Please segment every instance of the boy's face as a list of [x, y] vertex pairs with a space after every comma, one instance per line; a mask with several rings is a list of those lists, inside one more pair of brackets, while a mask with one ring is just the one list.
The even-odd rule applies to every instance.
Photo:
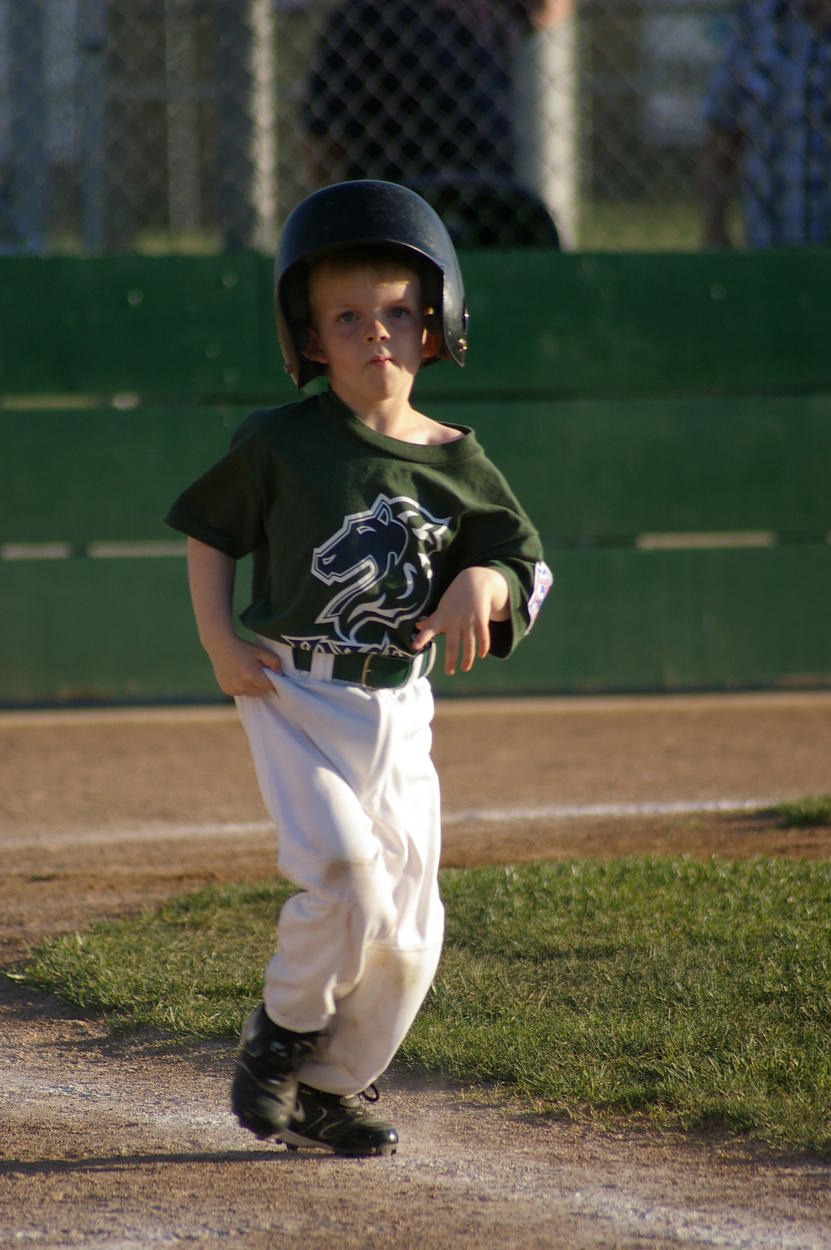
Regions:
[[400, 399], [407, 402], [421, 362], [435, 353], [435, 337], [426, 330], [419, 277], [404, 271], [379, 271], [361, 268], [339, 271], [323, 265], [313, 271], [308, 285], [313, 324], [305, 356], [325, 366], [328, 378], [339, 396], [359, 413], [366, 407], [388, 400]]

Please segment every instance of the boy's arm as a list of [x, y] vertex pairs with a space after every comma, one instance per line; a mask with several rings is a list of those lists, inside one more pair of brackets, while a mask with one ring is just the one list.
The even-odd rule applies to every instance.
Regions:
[[462, 570], [451, 583], [441, 598], [434, 612], [416, 624], [417, 635], [413, 644], [414, 650], [420, 651], [441, 634], [445, 634], [445, 674], [455, 674], [460, 644], [462, 651], [461, 671], [469, 671], [477, 657], [483, 659], [490, 651], [490, 621], [506, 621], [510, 616], [509, 588], [506, 578], [495, 568], [483, 566], [472, 566]]
[[271, 651], [246, 642], [237, 635], [233, 621], [233, 592], [237, 562], [219, 550], [190, 537], [187, 544], [190, 593], [200, 641], [209, 657], [219, 686], [228, 695], [256, 695], [274, 692], [274, 687], [263, 670], [281, 671], [280, 660]]

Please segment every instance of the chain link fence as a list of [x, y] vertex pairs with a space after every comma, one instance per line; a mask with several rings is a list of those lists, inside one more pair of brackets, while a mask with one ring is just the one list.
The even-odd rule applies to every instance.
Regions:
[[[742, 241], [746, 220], [736, 201], [730, 166], [753, 127], [811, 124], [805, 162], [827, 224], [831, 98], [828, 20], [824, 0], [766, 0], [750, 5], [720, 0], [419, 0], [22, 0], [0, 0], [0, 250], [7, 252], [211, 251], [240, 246], [271, 250], [285, 214], [310, 189], [345, 176], [389, 177], [412, 184], [437, 205], [461, 245], [557, 245], [585, 249], [693, 249], [705, 242]], [[771, 59], [761, 29], [789, 6], [799, 30], [811, 26], [820, 48], [786, 50], [794, 72], [780, 93], [762, 88], [753, 114], [737, 96], [736, 74], [755, 82], [751, 43]], [[735, 23], [747, 19], [743, 60], [730, 45]], [[708, 122], [717, 126], [720, 147], [708, 140]]]

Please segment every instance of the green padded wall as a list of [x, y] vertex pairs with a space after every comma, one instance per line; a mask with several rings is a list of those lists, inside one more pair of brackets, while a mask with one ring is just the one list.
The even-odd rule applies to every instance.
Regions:
[[[473, 425], [540, 528], [557, 583], [531, 636], [508, 662], [490, 660], [452, 681], [435, 671], [439, 694], [531, 693], [806, 686], [831, 684], [831, 357], [825, 342], [831, 317], [831, 257], [822, 251], [757, 255], [611, 256], [488, 253], [462, 256], [472, 314], [470, 364], [462, 371], [443, 364], [422, 371], [416, 400], [439, 418]], [[191, 620], [181, 539], [163, 525], [163, 515], [177, 491], [223, 451], [234, 427], [251, 407], [292, 398], [273, 333], [269, 258], [244, 254], [212, 258], [0, 259], [0, 648], [0, 703], [217, 698], [218, 694]], [[237, 601], [244, 602], [245, 572], [240, 572]]]

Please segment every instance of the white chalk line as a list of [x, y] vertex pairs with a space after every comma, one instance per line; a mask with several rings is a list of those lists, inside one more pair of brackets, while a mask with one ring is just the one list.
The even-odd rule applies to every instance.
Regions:
[[719, 799], [705, 800], [627, 802], [611, 802], [584, 805], [558, 804], [535, 807], [502, 809], [474, 809], [444, 812], [443, 823], [510, 823], [554, 819], [574, 819], [598, 817], [631, 817], [693, 814], [699, 812], [723, 812], [757, 810], [771, 806], [777, 800], [755, 799]]
[[[712, 813], [733, 813], [763, 811], [776, 805], [777, 798], [627, 802], [609, 802], [594, 804], [556, 804], [517, 808], [492, 808], [449, 810], [442, 814], [442, 825], [534, 823], [555, 820], [577, 820], [597, 818], [631, 818], [666, 817]], [[5, 853], [34, 847], [51, 848], [216, 838], [223, 839], [273, 833], [273, 825], [268, 820], [242, 822], [167, 823], [132, 829], [99, 829], [86, 831], [33, 833], [26, 836], [8, 837], [0, 833], [0, 847]]]

